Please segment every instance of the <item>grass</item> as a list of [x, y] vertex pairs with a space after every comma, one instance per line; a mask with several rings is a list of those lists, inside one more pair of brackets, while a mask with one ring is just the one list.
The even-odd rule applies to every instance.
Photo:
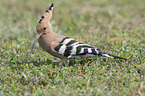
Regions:
[[[145, 25], [145, 12], [144, 14], [145, 6], [145, 1], [143, 0], [85, 0], [54, 0], [43, 0], [43, 2], [39, 0], [0, 0], [0, 18], [1, 16], [0, 25], [0, 95], [42, 95], [99, 95], [104, 96], [109, 95], [113, 96], [120, 95], [138, 95], [145, 96]], [[33, 55], [30, 55], [30, 50], [35, 37], [36, 37], [36, 32], [35, 27], [38, 20], [44, 12], [53, 1], [55, 7], [54, 8], [53, 17], [51, 21], [54, 31], [60, 34], [69, 36], [81, 42], [87, 43], [97, 47], [111, 54], [128, 58], [130, 60], [124, 61], [101, 57], [91, 58], [84, 63], [83, 65], [78, 62], [70, 67], [66, 64], [55, 64], [50, 61], [49, 58], [58, 59], [51, 56], [42, 50], [37, 43], [33, 51]]]

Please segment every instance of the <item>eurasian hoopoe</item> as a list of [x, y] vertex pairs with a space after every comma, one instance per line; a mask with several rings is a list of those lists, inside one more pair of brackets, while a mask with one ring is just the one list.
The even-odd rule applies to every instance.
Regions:
[[87, 44], [81, 43], [69, 37], [60, 35], [54, 32], [53, 31], [52, 27], [50, 23], [50, 20], [52, 16], [53, 7], [53, 3], [52, 3], [48, 10], [45, 11], [45, 12], [38, 22], [36, 27], [37, 33], [37, 35], [32, 47], [31, 51], [32, 53], [32, 51], [37, 39], [38, 39], [39, 44], [43, 50], [44, 50], [50, 54], [61, 59], [68, 60], [73, 58], [76, 59], [88, 57], [102, 56], [109, 57], [113, 58], [126, 59], [126, 58], [115, 56], [108, 54], [93, 46]]

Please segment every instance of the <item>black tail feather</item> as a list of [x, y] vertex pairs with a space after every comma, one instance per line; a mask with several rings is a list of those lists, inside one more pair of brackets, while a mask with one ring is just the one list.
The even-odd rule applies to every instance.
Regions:
[[127, 58], [116, 56], [109, 54], [108, 54], [105, 52], [98, 50], [99, 54], [97, 55], [102, 56], [111, 58], [118, 59], [122, 59], [127, 60]]
[[122, 59], [127, 60], [127, 58], [116, 56], [109, 54], [107, 54], [115, 59]]

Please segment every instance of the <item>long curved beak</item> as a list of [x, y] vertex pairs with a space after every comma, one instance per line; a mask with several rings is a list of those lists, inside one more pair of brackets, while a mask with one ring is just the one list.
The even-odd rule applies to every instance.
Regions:
[[33, 43], [30, 53], [31, 54], [34, 47], [37, 40], [43, 33], [38, 34], [40, 33], [38, 33]]

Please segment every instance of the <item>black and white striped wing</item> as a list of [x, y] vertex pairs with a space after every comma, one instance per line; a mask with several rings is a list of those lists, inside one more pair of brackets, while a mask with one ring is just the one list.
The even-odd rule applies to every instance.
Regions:
[[126, 60], [126, 58], [112, 55], [110, 54], [108, 54], [102, 51], [101, 50], [94, 47], [90, 45], [86, 44], [80, 43], [77, 41], [71, 38], [67, 37], [66, 37], [60, 42], [59, 42], [60, 44], [54, 48], [55, 51], [61, 55], [67, 58], [74, 58], [78, 59], [88, 57], [102, 56], [107, 57], [113, 58], [117, 58]]
[[68, 58], [75, 58], [79, 59], [80, 58], [89, 57], [96, 56], [99, 52], [98, 53], [97, 49], [90, 45], [86, 44], [80, 43], [77, 41], [71, 38], [67, 37], [63, 39], [58, 46], [54, 48], [55, 51], [64, 56]]

